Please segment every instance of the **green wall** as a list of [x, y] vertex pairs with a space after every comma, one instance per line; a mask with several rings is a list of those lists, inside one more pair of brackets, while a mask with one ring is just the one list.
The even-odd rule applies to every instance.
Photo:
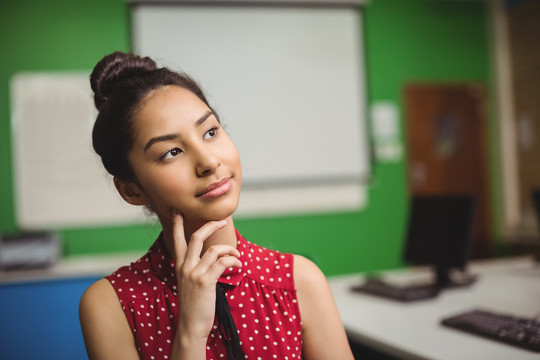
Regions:
[[[466, 1], [460, 2], [413, 0], [372, 0], [365, 10], [365, 37], [368, 86], [368, 104], [378, 101], [391, 101], [402, 107], [401, 88], [407, 81], [476, 81], [490, 86], [490, 70], [487, 6], [482, 2]], [[12, 173], [10, 145], [9, 78], [18, 71], [28, 71], [90, 69], [105, 54], [115, 50], [130, 50], [130, 25], [128, 8], [124, 0], [4, 0], [0, 6], [0, 232], [15, 231]], [[327, 275], [402, 266], [400, 257], [406, 214], [406, 178], [404, 162], [386, 163], [375, 161], [368, 191], [368, 206], [361, 211], [310, 216], [279, 217], [236, 220], [236, 226], [248, 239], [264, 246], [306, 255], [315, 260]], [[143, 250], [154, 240], [159, 230], [156, 224], [148, 225], [59, 230], [64, 240], [66, 255]], [[495, 127], [490, 120], [492, 145], [496, 151]], [[493, 192], [495, 199], [498, 191], [494, 188]]]

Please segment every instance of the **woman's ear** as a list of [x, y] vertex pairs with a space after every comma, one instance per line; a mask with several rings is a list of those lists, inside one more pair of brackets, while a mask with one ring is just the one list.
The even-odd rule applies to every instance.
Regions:
[[114, 177], [113, 181], [116, 188], [118, 192], [124, 200], [130, 204], [135, 205], [148, 205], [149, 203], [147, 197], [139, 186], [133, 182], [127, 182]]

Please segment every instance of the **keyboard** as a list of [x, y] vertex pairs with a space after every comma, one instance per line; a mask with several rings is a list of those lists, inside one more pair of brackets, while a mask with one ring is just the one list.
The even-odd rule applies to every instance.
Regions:
[[520, 317], [483, 310], [475, 309], [474, 310], [465, 312], [443, 319], [441, 323], [448, 327], [464, 331], [525, 349], [540, 352], [540, 320], [538, 319]]
[[395, 300], [407, 302], [434, 298], [439, 294], [440, 290], [439, 288], [433, 285], [420, 285], [398, 286], [394, 286], [377, 279], [368, 279], [367, 281], [359, 285], [352, 286], [353, 291]]

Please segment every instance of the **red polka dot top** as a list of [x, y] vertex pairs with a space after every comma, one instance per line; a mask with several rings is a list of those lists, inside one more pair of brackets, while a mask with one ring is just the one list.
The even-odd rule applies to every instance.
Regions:
[[[301, 322], [293, 276], [293, 255], [281, 253], [263, 248], [247, 241], [237, 232], [238, 248], [243, 266], [239, 268], [228, 268], [218, 280], [223, 285], [238, 333], [245, 359], [301, 359], [302, 341]], [[147, 360], [168, 359], [172, 348], [178, 321], [178, 302], [174, 260], [167, 254], [161, 235], [145, 256], [128, 266], [123, 267], [106, 277], [114, 287], [133, 333], [140, 358]], [[206, 359], [227, 359], [227, 351], [225, 343], [217, 329], [216, 320], [207, 341]]]

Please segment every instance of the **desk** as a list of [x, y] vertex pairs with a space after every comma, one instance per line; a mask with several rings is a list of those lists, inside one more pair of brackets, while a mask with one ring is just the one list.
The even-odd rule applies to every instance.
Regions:
[[[78, 305], [82, 294], [91, 284], [121, 266], [126, 265], [140, 257], [141, 253], [130, 254], [74, 257], [62, 260], [53, 267], [39, 270], [0, 271], [0, 359], [11, 359], [26, 360], [46, 358], [53, 358], [57, 360], [87, 359], [85, 348], [78, 317]], [[28, 345], [31, 338], [31, 346]]]
[[145, 252], [137, 252], [89, 256], [74, 256], [60, 260], [56, 265], [43, 269], [37, 269], [15, 270], [8, 271], [0, 269], [0, 285], [6, 284], [35, 282], [87, 277], [100, 277], [110, 274], [121, 266], [128, 265], [142, 256]]
[[[470, 264], [469, 271], [478, 275], [478, 281], [469, 287], [444, 290], [437, 298], [418, 302], [404, 303], [350, 291], [350, 287], [363, 279], [361, 274], [330, 277], [329, 282], [345, 327], [351, 339], [378, 351], [402, 359], [533, 359], [540, 360], [540, 354], [524, 350], [441, 326], [440, 319], [477, 307], [524, 316], [540, 316], [540, 265], [536, 264], [530, 256], [517, 258], [479, 261]], [[391, 281], [402, 281], [425, 277], [430, 273], [425, 268], [384, 272], [380, 274]]]

